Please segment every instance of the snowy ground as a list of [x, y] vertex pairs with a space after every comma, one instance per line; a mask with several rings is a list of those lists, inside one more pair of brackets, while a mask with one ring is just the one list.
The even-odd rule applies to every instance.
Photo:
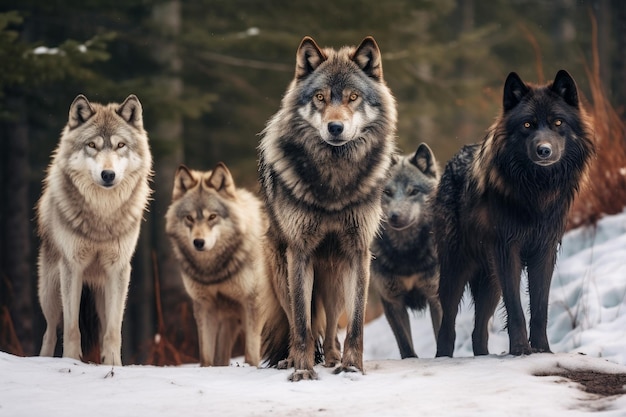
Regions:
[[353, 416], [394, 416], [413, 415], [436, 416], [563, 416], [587, 415], [591, 411], [607, 416], [626, 416], [626, 396], [603, 397], [581, 391], [577, 384], [556, 376], [543, 377], [535, 376], [561, 369], [626, 373], [626, 213], [605, 218], [596, 231], [576, 230], [565, 236], [552, 286], [548, 333], [554, 355], [544, 354], [517, 357], [507, 356], [508, 338], [503, 328], [502, 313], [496, 315], [491, 327], [490, 356], [472, 358], [470, 337], [473, 317], [471, 305], [463, 303], [457, 322], [457, 344], [454, 358], [434, 358], [435, 344], [428, 313], [412, 317], [413, 336], [419, 359], [401, 360], [391, 331], [384, 316], [367, 325], [365, 331], [365, 374], [332, 375], [332, 371], [318, 366], [319, 381], [287, 382], [288, 371], [252, 368], [234, 361], [230, 367], [201, 368], [196, 365], [173, 367], [130, 366], [112, 368], [57, 358], [21, 358], [0, 352], [0, 416], [174, 416]]

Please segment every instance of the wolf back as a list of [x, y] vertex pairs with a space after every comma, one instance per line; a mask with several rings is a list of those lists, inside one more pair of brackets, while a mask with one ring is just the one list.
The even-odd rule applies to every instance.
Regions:
[[439, 267], [436, 256], [434, 240], [432, 234], [432, 215], [428, 200], [434, 196], [439, 176], [439, 170], [432, 151], [426, 144], [420, 144], [414, 154], [395, 157], [382, 196], [383, 219], [381, 233], [373, 240], [371, 248], [373, 257], [371, 265], [372, 282], [380, 294], [384, 312], [396, 339], [402, 358], [417, 357], [413, 345], [409, 316], [406, 308], [418, 311], [429, 306], [435, 338], [438, 332], [441, 319], [441, 308], [438, 296]]
[[[380, 51], [373, 38], [368, 37], [357, 47], [344, 47], [338, 50], [319, 48], [313, 39], [305, 36], [297, 51], [295, 76], [283, 98], [280, 109], [269, 121], [262, 134], [259, 150], [260, 183], [270, 219], [269, 241], [274, 253], [271, 258], [275, 286], [290, 325], [290, 353], [285, 362], [278, 363], [280, 367], [294, 366], [293, 380], [316, 378], [314, 370], [314, 340], [322, 336], [325, 366], [341, 365], [338, 370], [362, 369], [362, 346], [364, 309], [369, 277], [370, 256], [369, 245], [378, 227], [381, 212], [380, 195], [395, 145], [396, 111], [395, 101], [383, 78]], [[336, 334], [338, 317], [346, 308], [348, 324], [342, 359]], [[284, 350], [284, 346], [275, 346], [277, 352]]]
[[103, 333], [100, 346], [101, 360], [104, 364], [121, 365], [121, 328], [131, 270], [130, 261], [135, 250], [142, 218], [151, 192], [149, 185], [152, 162], [147, 135], [143, 127], [142, 108], [138, 98], [131, 94], [122, 104], [113, 103], [106, 105], [90, 102], [82, 95], [78, 95], [70, 107], [68, 122], [64, 129], [43, 183], [43, 192], [36, 209], [38, 233], [41, 240], [38, 263], [39, 279], [39, 299], [47, 323], [40, 354], [44, 356], [52, 356], [57, 342], [56, 328], [63, 322], [63, 356], [81, 360], [82, 355], [79, 325], [79, 307], [83, 285], [89, 286], [92, 290]]
[[[464, 288], [468, 282], [475, 306], [475, 324], [472, 338], [474, 355], [488, 354], [488, 323], [502, 295], [507, 315], [510, 354], [517, 355], [550, 351], [546, 330], [549, 291], [558, 245], [563, 235], [568, 209], [584, 177], [594, 152], [591, 127], [579, 101], [577, 87], [572, 77], [561, 69], [550, 84], [538, 86], [526, 84], [514, 73], [509, 74], [504, 86], [502, 112], [481, 143], [464, 147], [447, 164], [438, 189], [435, 201], [435, 233], [440, 264], [440, 293], [443, 315], [437, 346], [437, 356], [452, 356], [455, 342], [455, 319]], [[519, 294], [522, 269], [527, 270], [530, 305], [530, 337], [527, 336], [525, 317]]]
[[212, 171], [202, 172], [189, 169], [182, 164], [176, 173], [171, 204], [166, 215], [166, 230], [180, 266], [184, 285], [192, 300], [199, 341], [200, 362], [202, 366], [224, 366], [229, 364], [234, 344], [243, 329], [245, 337], [245, 361], [251, 365], [258, 366], [261, 359], [261, 334], [267, 315], [279, 308], [266, 272], [263, 240], [267, 229], [267, 219], [260, 200], [247, 190], [236, 187], [230, 172], [224, 164], [220, 163]]

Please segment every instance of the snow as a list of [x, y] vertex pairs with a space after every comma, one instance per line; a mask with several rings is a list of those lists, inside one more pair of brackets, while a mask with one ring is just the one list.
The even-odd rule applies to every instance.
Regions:
[[455, 358], [434, 358], [435, 342], [428, 313], [412, 316], [412, 328], [416, 351], [421, 358], [401, 360], [393, 335], [383, 316], [365, 326], [365, 374], [349, 373], [334, 375], [330, 369], [318, 366], [319, 381], [288, 382], [290, 371], [254, 368], [241, 363], [241, 358], [234, 359], [229, 367], [201, 368], [197, 365], [159, 367], [135, 365], [120, 367], [86, 364], [70, 359], [33, 357], [23, 358], [0, 352], [0, 416], [169, 416], [175, 415], [194, 416], [382, 416], [422, 415], [427, 416], [581, 416], [594, 412], [603, 416], [626, 416], [626, 396], [601, 397], [578, 389], [578, 384], [557, 376], [535, 376], [560, 369], [626, 373], [626, 213], [604, 218], [596, 230], [584, 229], [572, 231], [564, 237], [552, 283], [548, 331], [553, 354], [536, 354], [520, 357], [507, 356], [508, 337], [503, 325], [503, 310], [498, 310], [490, 328], [490, 356], [473, 357], [471, 351], [472, 307], [465, 297], [458, 316]]

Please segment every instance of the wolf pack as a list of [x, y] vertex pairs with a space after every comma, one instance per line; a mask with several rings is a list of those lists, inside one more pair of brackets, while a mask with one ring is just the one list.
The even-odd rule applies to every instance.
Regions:
[[[430, 147], [424, 142], [406, 155], [396, 148], [397, 109], [395, 99], [384, 78], [381, 52], [374, 38], [366, 37], [357, 47], [322, 48], [310, 37], [304, 37], [297, 49], [295, 72], [277, 111], [262, 130], [258, 147], [259, 196], [237, 185], [226, 164], [219, 162], [211, 171], [198, 171], [181, 164], [174, 177], [166, 228], [197, 323], [200, 366], [228, 366], [237, 340], [243, 334], [245, 360], [249, 365], [287, 369], [290, 381], [317, 379], [316, 365], [334, 368], [334, 373], [362, 372], [365, 311], [369, 288], [377, 291], [402, 358], [416, 357], [408, 311], [430, 311], [437, 356], [452, 357], [455, 347], [455, 321], [461, 299], [467, 286], [476, 310], [472, 342], [474, 355], [488, 355], [488, 323], [501, 300], [504, 304], [511, 356], [551, 351], [546, 333], [550, 284], [570, 205], [583, 185], [595, 151], [592, 125], [581, 103], [575, 80], [563, 69], [546, 85], [527, 83], [512, 71], [503, 83], [502, 108], [481, 142], [464, 146], [441, 168]], [[81, 296], [84, 289], [91, 291], [99, 322], [97, 330], [102, 364], [121, 365], [122, 319], [131, 275], [131, 261], [151, 195], [152, 158], [139, 99], [131, 94], [122, 103], [98, 104], [79, 94], [70, 106], [69, 117], [47, 171], [36, 210], [37, 231], [41, 242], [38, 260], [38, 296], [47, 323], [40, 355], [53, 356], [61, 329], [63, 356], [81, 360]], [[523, 271], [527, 277], [530, 317], [527, 325], [520, 295]]]

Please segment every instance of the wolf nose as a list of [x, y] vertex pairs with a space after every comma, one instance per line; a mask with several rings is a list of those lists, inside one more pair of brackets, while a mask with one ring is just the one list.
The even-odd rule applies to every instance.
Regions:
[[549, 144], [542, 144], [538, 145], [536, 150], [537, 154], [541, 159], [545, 159], [549, 158], [552, 154], [552, 146]]
[[111, 170], [103, 170], [101, 173], [101, 177], [105, 184], [110, 184], [114, 181], [115, 177], [115, 172]]
[[343, 123], [339, 122], [330, 122], [328, 125], [328, 130], [331, 135], [336, 136], [340, 135], [343, 131], [344, 128]]
[[205, 239], [194, 239], [193, 241], [194, 247], [198, 250], [200, 250], [204, 248], [205, 241], [203, 240]]

